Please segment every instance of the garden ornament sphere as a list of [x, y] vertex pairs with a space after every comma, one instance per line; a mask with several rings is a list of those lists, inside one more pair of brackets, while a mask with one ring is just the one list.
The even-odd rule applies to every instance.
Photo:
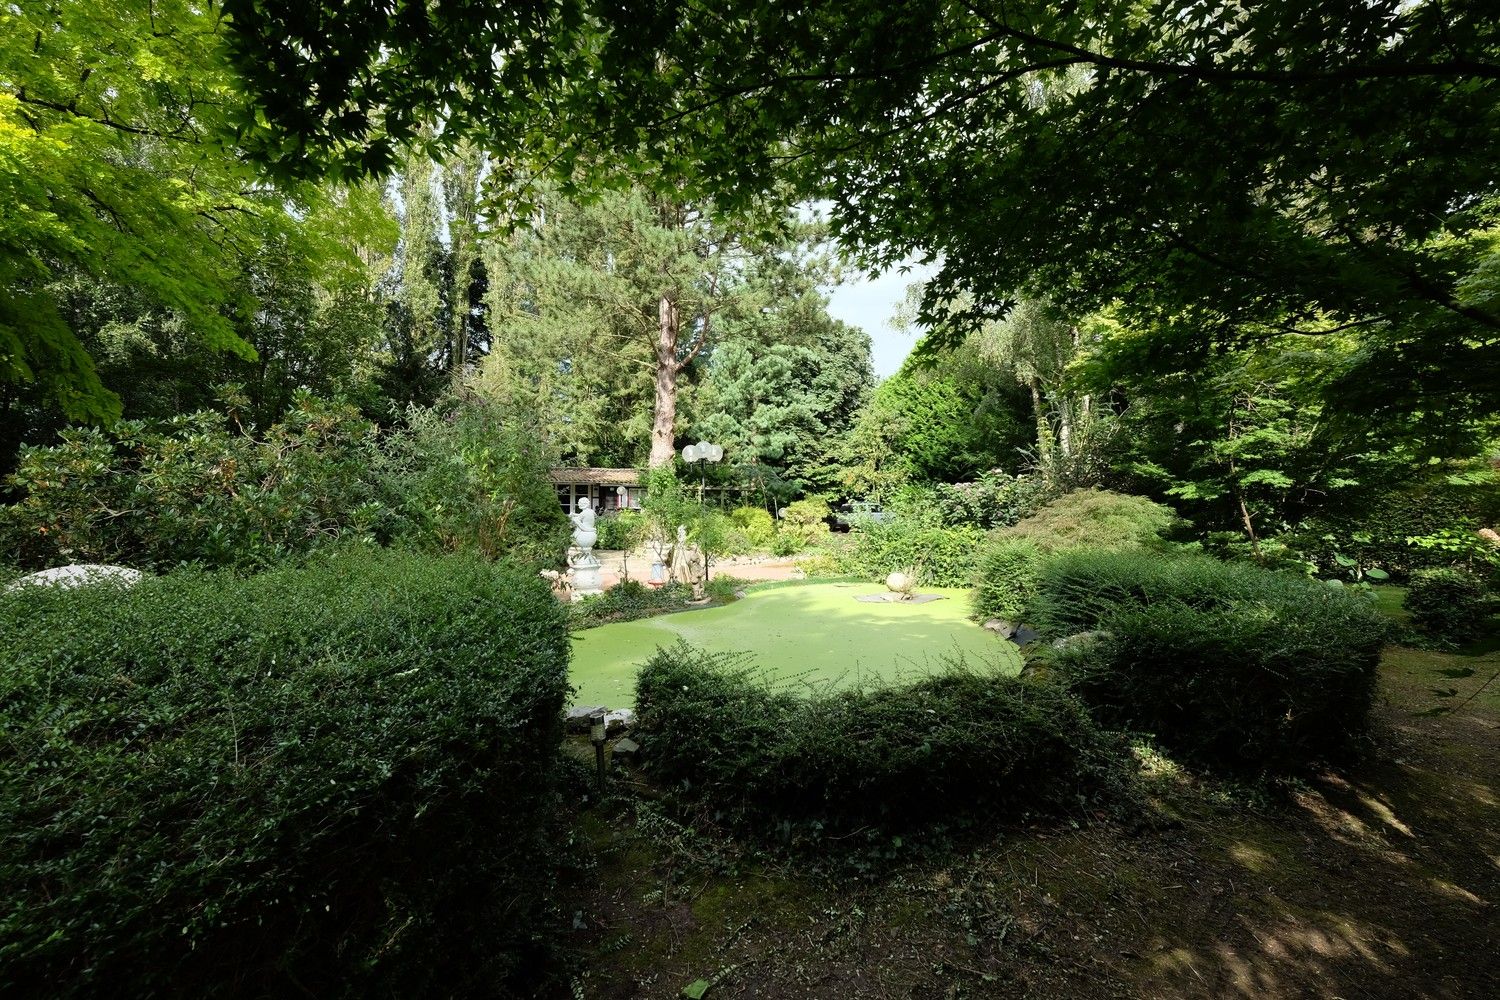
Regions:
[[908, 594], [914, 586], [914, 581], [908, 573], [896, 571], [889, 574], [885, 580], [885, 584], [889, 591], [899, 594]]

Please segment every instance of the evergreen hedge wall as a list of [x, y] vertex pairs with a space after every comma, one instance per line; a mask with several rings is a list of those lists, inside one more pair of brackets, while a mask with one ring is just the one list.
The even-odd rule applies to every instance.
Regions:
[[563, 612], [536, 576], [464, 558], [359, 551], [253, 577], [191, 573], [147, 580], [135, 587], [31, 588], [0, 595], [0, 829], [0, 994], [24, 996], [374, 996], [495, 994], [523, 972], [539, 941], [535, 915], [549, 879], [547, 832], [567, 678], [568, 640]]

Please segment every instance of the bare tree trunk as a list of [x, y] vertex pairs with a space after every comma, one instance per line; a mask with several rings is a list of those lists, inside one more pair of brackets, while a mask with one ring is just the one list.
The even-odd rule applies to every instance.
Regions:
[[1246, 534], [1251, 544], [1254, 558], [1258, 561], [1262, 561], [1262, 555], [1257, 535], [1254, 530], [1250, 513], [1243, 497], [1236, 492], [1236, 498]]
[[1058, 407], [1058, 426], [1057, 443], [1060, 454], [1065, 459], [1071, 458], [1073, 451], [1073, 418], [1071, 401], [1064, 398], [1059, 400]]
[[[1251, 544], [1253, 555], [1257, 562], [1263, 561], [1262, 553], [1249, 510], [1239, 486], [1236, 464], [1232, 458], [1228, 462], [1229, 481], [1232, 496], [1238, 507], [1247, 536]], [[1228, 420], [1228, 436], [1231, 441], [1238, 435], [1234, 416], [1236, 403], [1232, 400]]]
[[670, 465], [675, 454], [675, 437], [674, 432], [677, 396], [677, 379], [680, 368], [677, 356], [677, 346], [680, 327], [680, 315], [677, 305], [670, 296], [664, 295], [659, 300], [658, 330], [655, 345], [655, 396], [649, 466], [655, 468]]

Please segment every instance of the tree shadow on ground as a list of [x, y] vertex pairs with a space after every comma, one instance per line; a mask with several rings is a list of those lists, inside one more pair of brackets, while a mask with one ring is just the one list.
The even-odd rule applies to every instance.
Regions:
[[598, 866], [574, 901], [585, 918], [574, 942], [585, 956], [573, 984], [587, 997], [672, 997], [698, 978], [712, 983], [713, 999], [747, 997], [1304, 998], [1485, 998], [1500, 996], [1500, 712], [1479, 698], [1464, 715], [1424, 716], [1425, 674], [1450, 662], [1425, 652], [1420, 658], [1387, 657], [1376, 750], [1358, 766], [1295, 784], [1275, 803], [1186, 776], [1156, 783], [1150, 821], [1138, 825], [1105, 820], [1073, 829], [997, 816], [995, 837], [939, 864], [917, 863], [875, 882], [828, 877], [716, 855], [708, 839], [631, 814], [594, 822]]

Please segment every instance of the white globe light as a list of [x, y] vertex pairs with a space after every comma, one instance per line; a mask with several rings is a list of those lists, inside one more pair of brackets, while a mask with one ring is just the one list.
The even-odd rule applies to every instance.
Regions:
[[682, 450], [682, 457], [685, 462], [692, 463], [698, 461], [700, 457], [698, 446], [692, 444], [685, 446]]
[[710, 461], [715, 462], [722, 460], [724, 453], [723, 447], [713, 443], [710, 447], [710, 452], [708, 456]]

